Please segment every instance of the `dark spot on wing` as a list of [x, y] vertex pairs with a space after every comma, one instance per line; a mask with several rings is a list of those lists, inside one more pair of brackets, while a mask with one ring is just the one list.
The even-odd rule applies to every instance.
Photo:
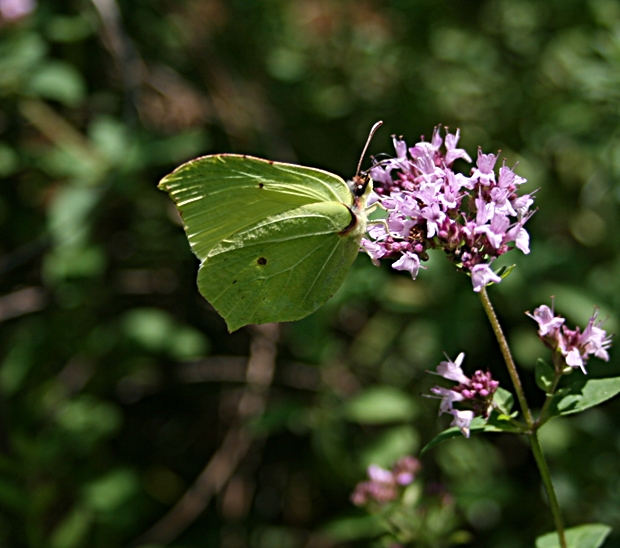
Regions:
[[232, 283], [232, 284], [236, 284], [237, 282], [237, 280], [233, 280]]
[[257, 264], [263, 266], [267, 264], [267, 259], [263, 257], [259, 257], [257, 260]]
[[264, 189], [264, 185], [263, 183], [259, 183], [258, 186], [258, 188], [262, 189], [263, 187]]

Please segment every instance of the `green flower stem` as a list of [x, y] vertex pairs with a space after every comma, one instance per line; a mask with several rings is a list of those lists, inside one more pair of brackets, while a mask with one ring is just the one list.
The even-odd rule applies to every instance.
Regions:
[[550, 472], [542, 451], [536, 430], [528, 435], [530, 439], [532, 451], [539, 469], [547, 494], [560, 544], [561, 548], [567, 548], [563, 522], [559, 505], [552, 482]]
[[552, 400], [562, 375], [556, 371], [554, 380], [551, 388], [546, 395], [546, 399], [535, 423], [535, 430], [537, 430], [548, 421], [550, 417], [547, 417], [547, 412], [550, 404]]
[[523, 415], [529, 430], [532, 431], [534, 424], [531, 412], [528, 406], [518, 373], [507, 342], [485, 288], [483, 287], [479, 293], [482, 304], [497, 339], [516, 393]]
[[531, 412], [528, 406], [518, 373], [507, 342], [485, 288], [479, 293], [482, 304], [496, 336], [523, 413], [528, 429], [526, 433], [530, 439], [532, 450], [546, 490], [559, 539], [561, 548], [567, 548], [563, 524], [560, 509], [550, 475], [549, 469], [541, 449], [537, 434], [537, 427], [533, 420]]

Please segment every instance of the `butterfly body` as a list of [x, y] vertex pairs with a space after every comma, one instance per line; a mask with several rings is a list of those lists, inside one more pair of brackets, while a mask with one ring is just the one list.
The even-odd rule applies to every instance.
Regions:
[[198, 277], [198, 287], [201, 293], [225, 319], [230, 332], [250, 323], [265, 323], [275, 321], [291, 321], [305, 317], [323, 304], [340, 286], [358, 252], [360, 241], [366, 229], [365, 203], [372, 186], [354, 186], [354, 191], [339, 177], [323, 170], [232, 154], [220, 154], [198, 158], [182, 165], [160, 182], [159, 187], [168, 192], [180, 211], [191, 247], [201, 262]]

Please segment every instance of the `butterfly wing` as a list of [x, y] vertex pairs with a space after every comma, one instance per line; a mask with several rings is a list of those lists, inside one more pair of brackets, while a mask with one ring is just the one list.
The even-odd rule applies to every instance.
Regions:
[[231, 332], [247, 324], [296, 320], [305, 317], [323, 304], [338, 289], [357, 254], [365, 225], [365, 216], [353, 212], [353, 197], [347, 185], [339, 176], [317, 169], [244, 156], [223, 154], [202, 157], [184, 164], [161, 181], [159, 187], [168, 192], [180, 211], [191, 247], [201, 261], [198, 282], [200, 292], [224, 318]]
[[350, 205], [353, 199], [346, 184], [340, 177], [322, 170], [290, 164], [275, 162], [252, 157], [230, 154], [220, 154], [201, 157], [184, 164], [159, 182], [159, 188], [168, 192], [180, 211], [191, 247], [200, 260], [204, 260], [215, 245], [267, 218], [272, 217], [306, 204], [335, 201]]
[[214, 248], [200, 267], [198, 278], [199, 290], [225, 319], [231, 332], [247, 324], [297, 320], [309, 315], [327, 301], [340, 286], [358, 252], [360, 239], [354, 232], [341, 232], [353, 222], [352, 212], [343, 204], [334, 201], [302, 206], [292, 211], [272, 217], [237, 234]]

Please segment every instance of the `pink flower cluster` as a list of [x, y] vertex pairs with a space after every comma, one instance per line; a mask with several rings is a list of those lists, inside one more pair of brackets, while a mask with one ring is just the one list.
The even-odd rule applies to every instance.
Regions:
[[377, 465], [372, 465], [368, 467], [367, 472], [369, 480], [358, 484], [351, 496], [351, 501], [358, 506], [362, 506], [370, 502], [385, 503], [395, 500], [398, 496], [402, 487], [409, 485], [414, 481], [415, 475], [419, 470], [421, 466], [419, 461], [413, 457], [409, 456], [405, 456], [398, 460], [390, 470], [385, 469]]
[[24, 17], [33, 11], [36, 6], [35, 0], [0, 0], [0, 21], [15, 21]]
[[[492, 408], [492, 399], [499, 385], [498, 381], [493, 380], [490, 373], [477, 370], [470, 379], [465, 375], [461, 367], [464, 357], [464, 353], [460, 353], [454, 362], [450, 359], [441, 362], [437, 368], [437, 374], [447, 379], [460, 383], [450, 389], [438, 386], [431, 388], [433, 394], [441, 398], [439, 414], [446, 413], [453, 415], [451, 426], [456, 426], [460, 429], [464, 436], [468, 438], [470, 434], [470, 424], [474, 417], [481, 416], [487, 418]], [[453, 407], [458, 401], [460, 408]]]
[[379, 162], [370, 171], [375, 191], [374, 202], [387, 211], [388, 216], [384, 223], [371, 224], [368, 233], [370, 237], [362, 240], [362, 249], [368, 253], [376, 265], [383, 258], [397, 259], [392, 265], [395, 270], [408, 270], [415, 279], [423, 261], [428, 259], [427, 250], [436, 248], [441, 249], [464, 271], [471, 275], [475, 292], [489, 283], [502, 281], [491, 269], [492, 262], [513, 247], [511, 242], [524, 253], [529, 253], [529, 235], [523, 226], [533, 213], [528, 210], [534, 201], [530, 194], [518, 196], [517, 189], [527, 181], [505, 165], [500, 166], [497, 179], [494, 170], [497, 156], [479, 151], [476, 165], [468, 176], [452, 171], [452, 164], [457, 158], [472, 162], [465, 150], [458, 148], [459, 130], [454, 134], [446, 133], [444, 150], [439, 128], [435, 128], [431, 143], [422, 141], [408, 148], [404, 140], [393, 137], [397, 157]]
[[554, 315], [554, 309], [542, 304], [532, 314], [527, 314], [539, 324], [538, 334], [544, 344], [554, 352], [554, 365], [562, 369], [566, 366], [573, 368], [580, 368], [584, 374], [588, 374], [585, 367], [590, 354], [605, 361], [610, 360], [607, 350], [611, 345], [612, 335], [607, 335], [606, 331], [599, 327], [602, 322], [597, 320], [598, 312], [596, 309], [582, 333], [578, 326], [573, 330], [569, 329], [564, 325], [565, 319]]

